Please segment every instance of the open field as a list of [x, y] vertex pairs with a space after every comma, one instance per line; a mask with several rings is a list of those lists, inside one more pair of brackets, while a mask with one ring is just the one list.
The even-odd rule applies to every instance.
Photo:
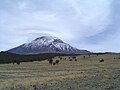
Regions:
[[[49, 63], [46, 59], [46, 61], [37, 62], [39, 61], [29, 62], [24, 62], [19, 65], [15, 64], [0, 64], [0, 90], [120, 90], [120, 62], [119, 55], [117, 54], [107, 54], [105, 55], [90, 55], [92, 56], [86, 55], [84, 59], [83, 56], [84, 55], [78, 56], [77, 55], [77, 60], [76, 62], [73, 58], [72, 60], [74, 61], [69, 61], [68, 56], [65, 57], [65, 56], [61, 58], [66, 58], [66, 60], [64, 59], [60, 60], [60, 63], [57, 65], [49, 65]], [[59, 60], [58, 56], [53, 59], [55, 60]], [[104, 59], [104, 62], [100, 62], [98, 61], [102, 59]]]

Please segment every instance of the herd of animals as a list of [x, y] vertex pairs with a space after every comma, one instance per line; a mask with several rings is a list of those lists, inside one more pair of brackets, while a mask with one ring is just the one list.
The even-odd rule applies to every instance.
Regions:
[[[68, 59], [67, 58], [63, 58], [59, 56], [59, 60], [55, 60], [55, 61], [51, 58], [52, 59], [48, 59], [50, 65], [58, 65], [59, 63], [62, 59], [64, 60]], [[77, 60], [76, 56], [71, 56], [73, 57], [68, 57], [69, 62], [70, 61], [77, 61]], [[100, 59], [99, 62], [104, 62], [104, 59]], [[83, 56], [83, 59], [87, 58], [85, 57], [87, 56]], [[90, 58], [90, 55], [89, 56]]]
[[[61, 60], [66, 60], [68, 58], [59, 56], [59, 60], [52, 60], [55, 58], [52, 58], [48, 59], [48, 61], [50, 65], [58, 65]], [[70, 61], [77, 61], [77, 60], [76, 56], [69, 56], [68, 59]], [[18, 61], [14, 61], [13, 64], [17, 64], [20, 65], [20, 62]], [[104, 62], [104, 59], [100, 59], [99, 62]], [[83, 59], [87, 58], [85, 57], [87, 56], [83, 56]], [[97, 56], [99, 55], [97, 54], [96, 54]], [[89, 55], [88, 55], [89, 57], [91, 56]], [[115, 57], [114, 59], [116, 59]]]

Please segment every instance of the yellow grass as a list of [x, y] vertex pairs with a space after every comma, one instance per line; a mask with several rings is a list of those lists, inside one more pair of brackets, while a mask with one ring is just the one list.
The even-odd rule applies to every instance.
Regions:
[[[49, 84], [50, 81], [57, 81], [61, 82], [65, 80], [66, 79], [73, 79], [79, 77], [81, 78], [85, 76], [90, 77], [97, 75], [97, 73], [104, 73], [104, 76], [106, 79], [111, 77], [108, 74], [108, 70], [119, 69], [120, 67], [120, 60], [116, 59], [112, 59], [115, 57], [119, 57], [119, 55], [111, 55], [107, 54], [109, 55], [98, 55], [100, 56], [92, 55], [89, 57], [87, 54], [85, 60], [81, 54], [81, 56], [77, 56], [77, 61], [69, 61], [68, 56], [64, 56], [63, 58], [67, 58], [66, 60], [62, 59], [59, 64], [54, 66], [49, 64], [47, 60], [39, 62], [38, 61], [32, 62], [24, 62], [19, 65], [7, 64], [0, 64], [0, 88], [1, 90], [7, 88], [15, 88], [18, 86], [23, 86], [27, 88], [31, 85], [33, 85], [38, 84], [36, 85], [43, 84]], [[99, 61], [100, 59], [104, 59], [105, 61], [101, 63]], [[57, 57], [55, 57], [54, 60], [59, 60], [59, 58]]]

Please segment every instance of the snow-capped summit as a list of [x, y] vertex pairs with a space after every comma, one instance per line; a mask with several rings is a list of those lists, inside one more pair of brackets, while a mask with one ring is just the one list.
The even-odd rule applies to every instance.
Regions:
[[90, 53], [89, 51], [85, 50], [80, 50], [71, 46], [68, 44], [64, 42], [60, 39], [56, 37], [50, 36], [41, 36], [43, 37], [39, 37], [29, 43], [26, 43], [22, 45], [17, 47], [7, 51], [10, 52], [20, 54], [32, 54], [47, 53], [58, 53], [73, 54], [86, 54]]
[[43, 36], [41, 37], [37, 38], [30, 43], [27, 43], [23, 46], [27, 47], [31, 46], [32, 48], [37, 47], [41, 47], [44, 46], [42, 45], [47, 46], [53, 42], [57, 41], [60, 42], [64, 42], [56, 37], [48, 36]]

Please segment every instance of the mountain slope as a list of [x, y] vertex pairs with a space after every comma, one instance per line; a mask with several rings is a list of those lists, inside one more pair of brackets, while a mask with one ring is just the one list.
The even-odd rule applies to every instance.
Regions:
[[31, 42], [30, 43], [26, 43], [10, 50], [8, 50], [8, 52], [20, 54], [32, 54], [47, 53], [58, 53], [73, 54], [86, 54], [90, 53], [89, 51], [85, 50], [80, 50], [71, 46], [68, 44], [63, 42], [63, 41], [56, 37], [48, 36], [44, 36], [37, 38]]

